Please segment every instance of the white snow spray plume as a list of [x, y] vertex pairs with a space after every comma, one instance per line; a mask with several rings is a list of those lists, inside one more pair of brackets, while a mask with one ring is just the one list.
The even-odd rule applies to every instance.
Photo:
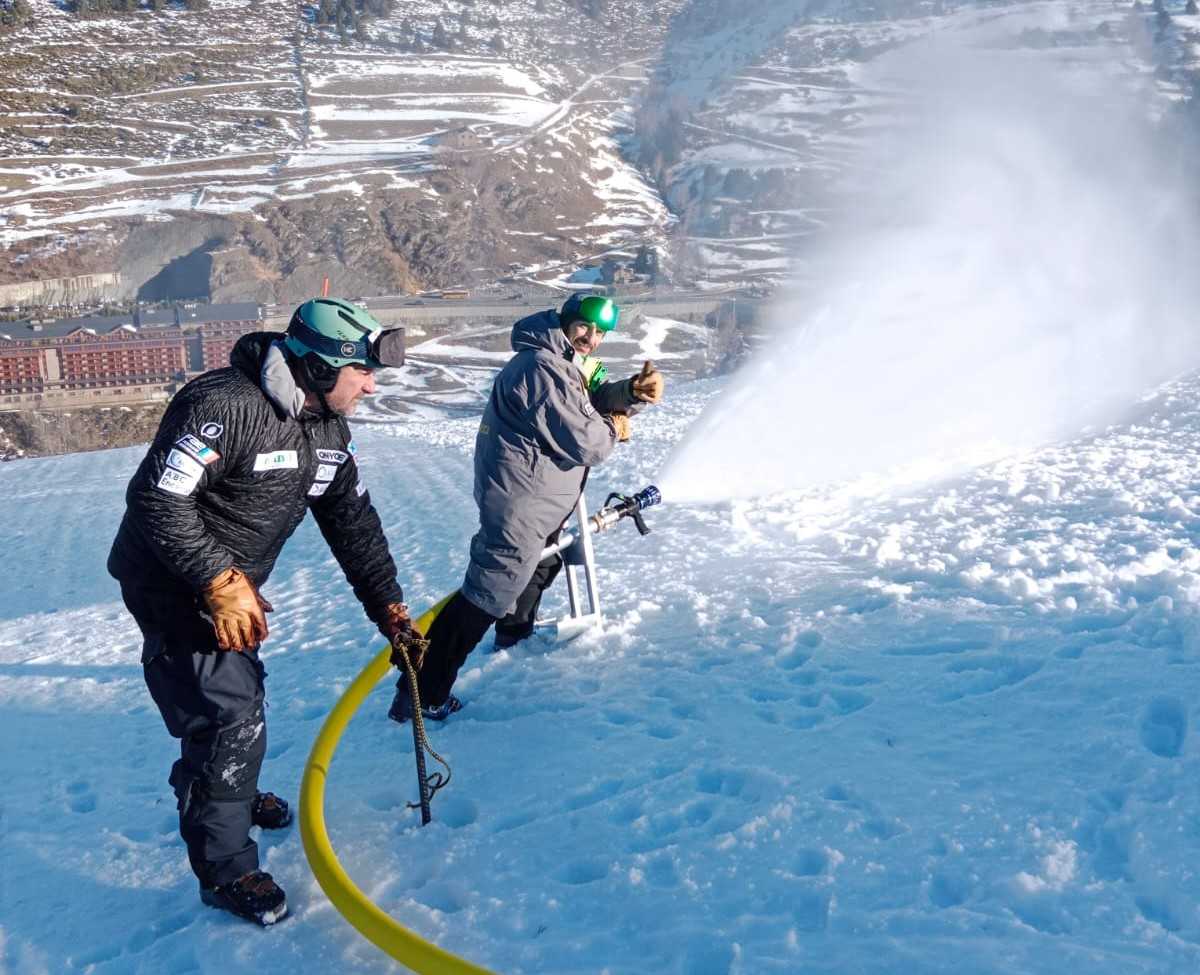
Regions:
[[776, 304], [771, 337], [671, 455], [659, 481], [667, 500], [706, 501], [761, 495], [881, 472], [901, 483], [944, 474], [1114, 418], [1148, 388], [1200, 363], [1200, 232], [1193, 190], [1177, 172], [1180, 152], [1149, 123], [1147, 103], [1101, 77], [1105, 61], [1060, 69], [998, 44], [952, 49], [943, 41], [910, 46], [880, 59], [870, 82], [903, 92], [901, 107], [872, 145], [851, 197], [856, 219], [836, 232], [810, 270], [813, 284]]

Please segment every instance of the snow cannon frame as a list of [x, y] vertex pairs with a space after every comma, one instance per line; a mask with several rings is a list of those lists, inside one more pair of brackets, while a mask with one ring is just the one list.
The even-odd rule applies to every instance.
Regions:
[[[609, 494], [603, 508], [589, 518], [585, 497], [581, 494], [575, 506], [576, 523], [584, 530], [561, 531], [557, 541], [542, 551], [539, 561], [560, 554], [566, 569], [569, 605], [569, 613], [557, 620], [538, 620], [534, 627], [550, 634], [560, 642], [572, 639], [591, 627], [601, 625], [602, 618], [593, 545], [591, 536], [608, 530], [625, 518], [633, 520], [641, 536], [651, 532], [642, 515], [643, 510], [662, 502], [662, 494], [656, 486], [650, 485], [633, 495]], [[583, 594], [587, 596], [588, 610], [583, 609]], [[582, 585], [579, 576], [581, 569], [584, 575]]]

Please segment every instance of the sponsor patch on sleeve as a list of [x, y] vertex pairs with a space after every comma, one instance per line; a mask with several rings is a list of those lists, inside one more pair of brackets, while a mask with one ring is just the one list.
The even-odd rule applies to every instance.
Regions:
[[186, 474], [172, 467], [165, 467], [156, 485], [160, 490], [180, 496], [188, 496], [194, 491], [198, 484], [200, 475], [198, 473], [193, 475]]
[[318, 467], [315, 477], [316, 482], [328, 482], [333, 480], [337, 472], [337, 466], [330, 464], [321, 464]]
[[200, 435], [207, 439], [215, 439], [221, 436], [223, 432], [223, 425], [213, 422], [207, 422], [200, 429]]
[[322, 449], [317, 449], [316, 454], [318, 460], [326, 463], [341, 464], [348, 458], [348, 454], [340, 450]]
[[360, 479], [356, 486], [356, 496], [361, 497], [367, 490], [365, 485]]
[[204, 465], [190, 455], [179, 449], [172, 449], [168, 455], [166, 462], [170, 467], [190, 477], [199, 478], [204, 470]]
[[355, 441], [352, 438], [347, 445], [347, 450], [350, 455], [357, 455], [357, 446]]
[[298, 455], [296, 450], [281, 450], [265, 453], [260, 453], [256, 455], [253, 471], [259, 472], [282, 469], [298, 469]]
[[312, 484], [308, 492], [308, 497], [318, 497], [324, 494], [331, 482], [325, 481], [323, 482], [319, 481]]
[[211, 464], [219, 460], [221, 455], [198, 438], [190, 434], [186, 434], [176, 441], [175, 445], [183, 450], [197, 460], [206, 465]]

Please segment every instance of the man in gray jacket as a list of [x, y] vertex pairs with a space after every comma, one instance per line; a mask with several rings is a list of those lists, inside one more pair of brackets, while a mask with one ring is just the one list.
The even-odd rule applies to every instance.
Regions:
[[[419, 671], [418, 687], [426, 717], [442, 721], [461, 706], [450, 692], [461, 665], [494, 622], [497, 628], [497, 646], [508, 646], [531, 634], [541, 597], [562, 566], [558, 556], [539, 564], [540, 551], [555, 538], [572, 511], [586, 481], [588, 469], [606, 459], [618, 441], [629, 439], [630, 416], [643, 404], [661, 401], [664, 380], [649, 361], [636, 377], [607, 383], [603, 366], [592, 355], [606, 333], [616, 327], [619, 311], [608, 297], [575, 294], [558, 311], [548, 310], [516, 322], [510, 339], [516, 354], [497, 375], [476, 439], [474, 492], [481, 524], [470, 545], [470, 560], [463, 586], [443, 608], [427, 634], [430, 644]], [[407, 685], [402, 675], [388, 716], [403, 722], [413, 714]]]

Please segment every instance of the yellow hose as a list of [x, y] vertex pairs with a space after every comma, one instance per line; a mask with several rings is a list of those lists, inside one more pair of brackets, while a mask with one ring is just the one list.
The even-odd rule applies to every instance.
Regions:
[[[303, 774], [299, 803], [300, 830], [304, 850], [316, 879], [337, 910], [365, 937], [390, 956], [421, 975], [493, 975], [489, 971], [442, 949], [405, 928], [367, 898], [348, 876], [335, 855], [327, 833], [324, 817], [324, 794], [328, 770], [338, 743], [350, 720], [374, 687], [391, 669], [389, 646], [379, 653], [362, 671], [335, 705], [318, 734]], [[423, 614], [413, 625], [424, 634], [453, 593]]]

